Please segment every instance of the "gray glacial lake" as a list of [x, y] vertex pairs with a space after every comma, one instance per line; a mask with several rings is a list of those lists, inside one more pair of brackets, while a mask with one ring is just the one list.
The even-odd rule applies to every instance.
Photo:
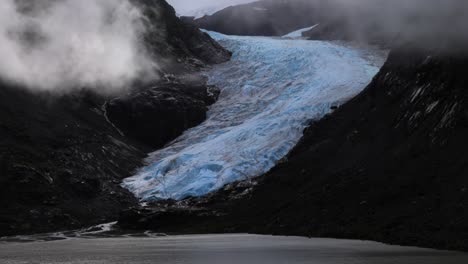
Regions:
[[281, 263], [296, 264], [302, 263], [315, 264], [341, 264], [362, 263], [383, 264], [387, 263], [410, 264], [468, 264], [468, 254], [464, 253], [407, 247], [391, 246], [373, 242], [361, 241], [292, 237], [281, 237], [250, 235], [195, 235], [191, 236], [175, 236], [151, 238], [138, 238], [132, 237], [88, 239], [82, 238], [73, 238], [60, 241], [20, 243], [4, 242], [0, 243], [0, 264], [40, 264], [44, 263], [61, 264], [75, 263], [82, 264], [119, 264], [140, 263], [149, 264], [160, 263], [169, 264], [202, 263], [229, 264], [234, 263], [277, 264]]

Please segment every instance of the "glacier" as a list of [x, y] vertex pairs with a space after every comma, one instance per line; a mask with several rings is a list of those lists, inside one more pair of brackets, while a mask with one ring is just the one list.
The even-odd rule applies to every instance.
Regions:
[[213, 32], [207, 32], [216, 40], [234, 53], [230, 62], [215, 66], [205, 72], [211, 85], [215, 85], [221, 89], [219, 100], [209, 110], [207, 120], [200, 125], [189, 130], [166, 147], [149, 155], [144, 166], [134, 176], [124, 180], [123, 185], [136, 195], [142, 201], [151, 201], [165, 199], [183, 199], [190, 196], [201, 196], [221, 188], [226, 184], [259, 176], [269, 171], [295, 146], [303, 135], [303, 131], [312, 120], [316, 120], [331, 112], [331, 108], [341, 104], [363, 90], [379, 70], [385, 59], [385, 52], [374, 48], [353, 46], [349, 44], [333, 42], [286, 39], [267, 37], [228, 36]]

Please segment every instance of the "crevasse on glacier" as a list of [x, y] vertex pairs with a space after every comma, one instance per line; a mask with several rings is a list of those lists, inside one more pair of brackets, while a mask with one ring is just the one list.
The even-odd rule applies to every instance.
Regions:
[[218, 189], [231, 182], [261, 175], [267, 172], [295, 146], [301, 137], [304, 129], [311, 120], [320, 118], [329, 112], [332, 105], [341, 103], [360, 92], [377, 72], [383, 61], [382, 54], [328, 42], [276, 39], [277, 38], [226, 36], [221, 34], [210, 32], [211, 36], [234, 53], [232, 61], [215, 67], [206, 73], [210, 83], [219, 87], [222, 91], [218, 102], [211, 107], [206, 122], [189, 130], [167, 147], [150, 154], [147, 160], [147, 165], [134, 176], [125, 180], [123, 185], [144, 201], [162, 199], [181, 199], [191, 196], [200, 196]]

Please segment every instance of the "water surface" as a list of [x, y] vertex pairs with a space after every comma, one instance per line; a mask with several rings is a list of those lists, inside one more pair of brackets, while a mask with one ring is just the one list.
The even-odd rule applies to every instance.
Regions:
[[407, 247], [391, 246], [373, 242], [344, 240], [291, 237], [280, 237], [249, 235], [196, 235], [192, 236], [179, 236], [155, 238], [132, 238], [82, 239], [77, 238], [59, 241], [24, 243], [0, 243], [0, 264], [57, 264], [158, 264], [181, 264], [185, 263], [216, 264], [300, 264], [304, 263], [313, 264], [424, 264], [468, 264], [468, 254], [456, 252], [442, 251]]

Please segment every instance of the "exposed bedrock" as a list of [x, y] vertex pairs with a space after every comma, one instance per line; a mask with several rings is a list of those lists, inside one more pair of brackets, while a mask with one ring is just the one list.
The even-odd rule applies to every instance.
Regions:
[[141, 164], [145, 149], [131, 141], [120, 136], [114, 128], [107, 122], [101, 109], [104, 99], [91, 93], [83, 92], [60, 96], [51, 94], [35, 93], [2, 83], [0, 89], [0, 235], [10, 235], [22, 233], [41, 232], [63, 229], [71, 229], [83, 226], [112, 221], [122, 209], [134, 205], [137, 201], [131, 194], [119, 186], [120, 181]]
[[140, 6], [146, 19], [144, 22], [147, 30], [144, 39], [151, 56], [153, 56], [164, 72], [172, 72], [177, 73], [196, 70], [208, 64], [222, 63], [230, 59], [231, 53], [225, 49], [215, 41], [207, 34], [201, 31], [195, 26], [190, 23], [181, 21], [176, 15], [175, 9], [164, 0], [131, 0], [139, 6]]
[[202, 84], [185, 84], [169, 83], [158, 85], [149, 89], [111, 100], [106, 106], [107, 115], [109, 119], [123, 134], [155, 149], [163, 147], [167, 143], [180, 135], [186, 130], [201, 123], [206, 119], [206, 115], [209, 105], [215, 102], [219, 91], [215, 87]]

